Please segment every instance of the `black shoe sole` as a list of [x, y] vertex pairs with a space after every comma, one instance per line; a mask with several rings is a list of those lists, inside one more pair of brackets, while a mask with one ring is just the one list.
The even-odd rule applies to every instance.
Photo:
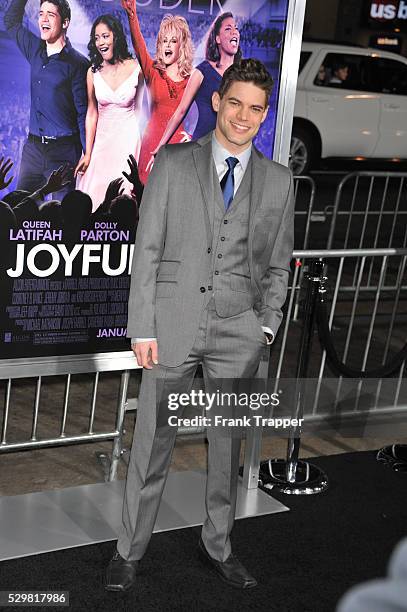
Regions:
[[129, 589], [126, 589], [122, 587], [111, 585], [105, 585], [104, 587], [106, 591], [113, 592], [127, 592], [125, 591]]
[[258, 585], [257, 581], [253, 584], [242, 585], [228, 580], [219, 572], [212, 566], [212, 569], [216, 576], [220, 578], [223, 582], [236, 589], [243, 590], [248, 590], [252, 588], [254, 588]]
[[216, 576], [220, 578], [223, 582], [236, 589], [243, 590], [247, 590], [253, 588], [255, 588], [258, 584], [256, 580], [254, 584], [243, 585], [240, 583], [236, 583], [227, 579], [222, 573], [218, 571], [214, 565], [209, 557], [207, 551], [202, 549], [201, 545], [198, 544], [198, 548], [201, 554], [201, 559], [206, 562], [206, 565], [210, 567], [210, 568]]
[[128, 587], [124, 587], [121, 585], [116, 585], [105, 583], [104, 587], [106, 591], [113, 592], [127, 592], [132, 589], [135, 585], [136, 581], [133, 581]]

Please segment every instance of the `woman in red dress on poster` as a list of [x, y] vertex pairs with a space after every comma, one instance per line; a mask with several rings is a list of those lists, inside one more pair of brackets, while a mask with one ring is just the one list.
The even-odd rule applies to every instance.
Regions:
[[[152, 58], [147, 49], [144, 38], [141, 32], [136, 11], [136, 0], [122, 0], [122, 6], [127, 13], [133, 45], [144, 75], [145, 80], [149, 89], [151, 104], [151, 115], [142, 140], [138, 165], [140, 178], [144, 185], [147, 181], [151, 165], [147, 168], [152, 152], [157, 146], [169, 121], [181, 100], [190, 75], [192, 71], [193, 51], [192, 40], [188, 24], [184, 18], [180, 16], [166, 15], [161, 22], [156, 44], [156, 60]], [[168, 143], [187, 142], [190, 138], [181, 122]]]

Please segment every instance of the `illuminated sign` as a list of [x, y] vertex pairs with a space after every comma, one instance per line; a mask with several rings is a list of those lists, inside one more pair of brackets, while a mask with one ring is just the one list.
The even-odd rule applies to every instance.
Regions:
[[393, 36], [381, 34], [382, 35], [374, 35], [370, 37], [369, 44], [370, 47], [376, 48], [393, 52], [397, 53], [401, 53], [402, 47], [402, 38], [398, 36]]
[[[382, 30], [381, 35], [386, 36], [386, 32], [407, 32], [407, 0], [364, 0], [363, 9], [361, 15], [361, 23], [362, 27], [367, 27], [373, 30]], [[394, 38], [391, 34], [389, 37]]]
[[399, 46], [400, 42], [398, 38], [380, 37], [379, 36], [376, 40], [377, 45], [382, 46]]
[[371, 2], [369, 15], [371, 19], [379, 21], [389, 21], [397, 19], [407, 20], [407, 1], [401, 0], [397, 2], [385, 0]]

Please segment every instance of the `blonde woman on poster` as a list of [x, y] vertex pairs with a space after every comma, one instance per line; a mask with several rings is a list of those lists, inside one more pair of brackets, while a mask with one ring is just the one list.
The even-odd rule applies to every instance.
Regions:
[[[97, 18], [93, 24], [88, 46], [91, 63], [87, 76], [88, 104], [86, 119], [86, 150], [75, 171], [79, 178], [77, 188], [91, 196], [94, 212], [104, 200], [107, 187], [112, 180], [122, 177], [122, 173], [127, 167], [127, 159], [130, 153], [138, 160], [141, 140], [139, 129], [140, 104], [143, 79], [138, 61], [133, 59], [129, 51], [121, 23], [111, 15], [107, 14]], [[123, 188], [125, 193], [131, 194], [132, 186], [128, 179], [123, 179]]]
[[[142, 140], [139, 162], [139, 173], [141, 181], [145, 184], [150, 170], [149, 164], [151, 153], [157, 146], [170, 119], [176, 110], [182, 98], [193, 68], [193, 48], [191, 35], [187, 21], [182, 16], [165, 15], [161, 22], [156, 43], [156, 56], [154, 60], [148, 52], [144, 38], [141, 32], [136, 10], [136, 0], [122, 0], [122, 5], [128, 16], [130, 28], [134, 49], [141, 66], [149, 90], [151, 102], [151, 115]], [[180, 121], [178, 127], [171, 136], [169, 143], [187, 142], [190, 138]]]
[[174, 131], [186, 115], [192, 103], [196, 101], [198, 112], [198, 120], [191, 140], [196, 140], [214, 129], [216, 122], [216, 114], [212, 107], [212, 93], [218, 90], [223, 75], [226, 69], [235, 62], [240, 60], [242, 56], [240, 48], [240, 35], [233, 14], [229, 12], [220, 14], [213, 22], [207, 36], [205, 55], [205, 60], [198, 65], [192, 74], [180, 104], [169, 122], [165, 131], [158, 145], [151, 153], [150, 166], [152, 166], [155, 156], [161, 146], [171, 141], [171, 137]]

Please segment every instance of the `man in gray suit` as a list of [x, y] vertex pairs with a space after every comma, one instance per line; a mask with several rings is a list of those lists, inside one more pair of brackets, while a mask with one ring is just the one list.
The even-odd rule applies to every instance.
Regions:
[[[168, 471], [177, 430], [168, 424], [168, 395], [190, 391], [198, 364], [202, 365], [206, 392], [215, 391], [221, 381], [254, 377], [265, 345], [273, 340], [282, 319], [281, 308], [285, 300], [293, 242], [293, 179], [288, 169], [266, 158], [251, 144], [267, 114], [273, 80], [262, 63], [253, 59], [246, 59], [230, 67], [224, 74], [219, 91], [213, 94], [213, 106], [218, 115], [215, 131], [195, 142], [161, 147], [143, 197], [134, 255], [129, 304], [128, 331], [138, 363], [144, 368], [139, 398], [139, 406], [128, 471], [123, 510], [123, 524], [115, 554], [108, 568], [106, 586], [108, 590], [125, 591], [135, 582], [138, 565], [151, 537]], [[199, 544], [200, 553], [225, 582], [238, 588], [256, 587], [256, 581], [231, 552], [230, 533], [234, 522], [239, 461], [240, 439], [220, 427], [209, 427], [207, 431], [208, 445], [208, 472], [206, 492], [206, 516]]]

